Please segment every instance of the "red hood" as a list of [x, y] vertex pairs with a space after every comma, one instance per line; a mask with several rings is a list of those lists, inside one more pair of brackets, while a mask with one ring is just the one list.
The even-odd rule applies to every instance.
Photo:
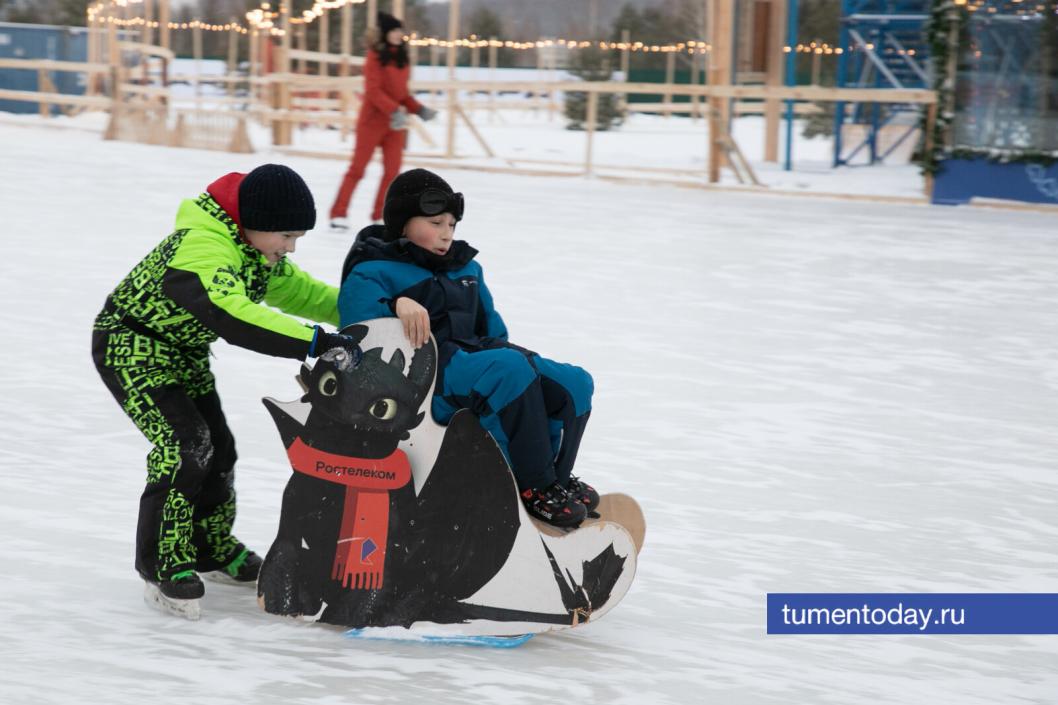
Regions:
[[232, 219], [241, 228], [241, 220], [239, 212], [239, 186], [247, 174], [236, 172], [232, 172], [216, 180], [207, 187], [207, 191], [218, 204]]

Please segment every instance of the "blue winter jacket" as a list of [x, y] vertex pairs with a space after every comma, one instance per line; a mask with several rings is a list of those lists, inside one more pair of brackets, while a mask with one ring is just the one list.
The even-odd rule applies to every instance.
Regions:
[[482, 267], [473, 259], [478, 252], [464, 241], [454, 241], [446, 256], [440, 257], [414, 245], [405, 239], [383, 242], [384, 226], [373, 224], [360, 232], [344, 263], [338, 305], [341, 327], [374, 318], [395, 316], [394, 303], [399, 296], [411, 298], [426, 308], [429, 314], [431, 331], [437, 342], [442, 371], [457, 350], [475, 351], [500, 347], [517, 347], [507, 344], [507, 329], [485, 284]]

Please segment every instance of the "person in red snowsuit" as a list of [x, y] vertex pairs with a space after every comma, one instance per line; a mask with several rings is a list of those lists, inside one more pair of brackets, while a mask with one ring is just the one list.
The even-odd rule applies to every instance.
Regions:
[[355, 146], [351, 161], [330, 211], [331, 228], [348, 230], [347, 212], [350, 200], [376, 148], [381, 146], [383, 154], [383, 174], [374, 203], [371, 218], [377, 221], [382, 219], [384, 199], [389, 185], [400, 171], [405, 143], [408, 113], [414, 113], [424, 120], [431, 120], [437, 112], [422, 105], [409, 93], [408, 86], [410, 71], [408, 56], [403, 40], [403, 26], [400, 20], [384, 12], [378, 12], [378, 25], [380, 40], [367, 54], [363, 72], [365, 88], [357, 125]]

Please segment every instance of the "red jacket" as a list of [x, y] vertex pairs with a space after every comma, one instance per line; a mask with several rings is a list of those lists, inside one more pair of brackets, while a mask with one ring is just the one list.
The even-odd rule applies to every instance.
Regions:
[[[408, 83], [411, 68], [410, 64], [399, 69], [394, 60], [383, 66], [377, 51], [373, 49], [368, 52], [363, 71], [365, 88], [358, 120], [358, 128], [367, 125], [378, 128], [388, 128], [391, 114], [402, 105], [411, 113], [418, 113], [423, 106], [409, 94]], [[395, 47], [388, 50], [396, 51]]]

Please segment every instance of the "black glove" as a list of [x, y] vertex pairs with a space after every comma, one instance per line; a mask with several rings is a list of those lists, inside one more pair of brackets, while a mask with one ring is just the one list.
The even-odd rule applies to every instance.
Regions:
[[315, 338], [309, 350], [308, 357], [317, 357], [336, 348], [343, 348], [349, 351], [353, 355], [354, 366], [358, 364], [362, 356], [362, 351], [355, 339], [349, 336], [338, 333], [328, 333], [317, 325]]
[[433, 119], [437, 115], [437, 111], [430, 108], [426, 106], [422, 106], [419, 112], [417, 113], [420, 119], [424, 121], [429, 121]]

